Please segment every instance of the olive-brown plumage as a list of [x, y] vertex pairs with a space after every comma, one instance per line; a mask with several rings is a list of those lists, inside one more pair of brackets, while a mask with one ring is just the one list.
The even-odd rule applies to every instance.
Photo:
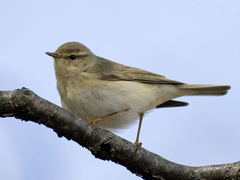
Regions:
[[[94, 120], [106, 116], [103, 120], [97, 121], [98, 126], [104, 128], [111, 130], [122, 129], [127, 127], [135, 122], [140, 117], [142, 120], [143, 115], [148, 111], [155, 108], [185, 106], [189, 103], [171, 100], [178, 97], [188, 95], [192, 96], [199, 95], [205, 95], [218, 96], [226, 94], [231, 87], [227, 85], [190, 85], [177, 81], [168, 79], [163, 76], [143, 70], [122, 65], [95, 55], [85, 46], [77, 42], [69, 42], [59, 47], [55, 53], [45, 53], [55, 58], [55, 69], [57, 81], [57, 88], [60, 94], [63, 107], [81, 119], [92, 122]], [[107, 116], [113, 113], [117, 114], [113, 116]], [[139, 146], [138, 137], [136, 142]]]

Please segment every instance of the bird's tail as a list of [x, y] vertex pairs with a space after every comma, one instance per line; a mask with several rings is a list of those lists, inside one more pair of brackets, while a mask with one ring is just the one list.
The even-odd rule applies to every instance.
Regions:
[[193, 85], [187, 84], [181, 84], [179, 88], [183, 90], [187, 90], [187, 95], [194, 95], [211, 96], [218, 96], [225, 95], [231, 87], [227, 85], [205, 85], [191, 84]]

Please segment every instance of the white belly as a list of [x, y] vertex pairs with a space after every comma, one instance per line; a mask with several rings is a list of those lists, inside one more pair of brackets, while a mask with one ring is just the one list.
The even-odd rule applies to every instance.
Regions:
[[[176, 86], [172, 85], [165, 85], [141, 83], [130, 81], [100, 81], [100, 84], [96, 83], [85, 88], [86, 87], [76, 88], [72, 87], [70, 88], [66, 88], [67, 92], [67, 96], [63, 97], [61, 96], [63, 109], [64, 108], [83, 120], [90, 121], [127, 108], [132, 108], [128, 111], [122, 112], [118, 114], [104, 119], [98, 123], [98, 126], [112, 131], [116, 131], [116, 129], [122, 129], [134, 123], [139, 117], [139, 113], [145, 112], [154, 108], [158, 105], [164, 102], [182, 95]], [[76, 91], [76, 89], [80, 89], [80, 91]]]

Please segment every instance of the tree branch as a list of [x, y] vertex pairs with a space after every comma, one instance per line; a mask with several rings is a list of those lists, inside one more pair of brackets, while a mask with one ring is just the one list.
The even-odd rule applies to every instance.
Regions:
[[124, 166], [133, 173], [145, 179], [176, 179], [180, 180], [197, 179], [240, 179], [240, 162], [229, 164], [208, 166], [196, 167], [185, 166], [171, 162], [132, 143], [106, 130], [99, 128], [94, 129], [92, 125], [83, 120], [79, 119], [67, 111], [52, 103], [41, 98], [31, 91], [24, 88], [13, 91], [0, 91], [0, 117], [13, 117], [27, 121], [32, 121], [46, 126], [53, 129], [58, 135], [60, 137], [65, 136], [69, 141], [71, 139], [80, 145], [89, 149], [96, 158], [113, 161]]

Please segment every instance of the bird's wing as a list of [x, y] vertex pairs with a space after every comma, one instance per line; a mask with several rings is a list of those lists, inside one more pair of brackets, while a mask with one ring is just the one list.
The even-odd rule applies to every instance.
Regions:
[[98, 62], [86, 70], [85, 72], [89, 73], [96, 74], [96, 77], [103, 80], [114, 81], [120, 81], [118, 80], [127, 81], [135, 81], [144, 83], [161, 84], [184, 84], [184, 83], [173, 80], [168, 79], [164, 76], [153, 73], [143, 70], [126, 66], [117, 63], [98, 57]]

